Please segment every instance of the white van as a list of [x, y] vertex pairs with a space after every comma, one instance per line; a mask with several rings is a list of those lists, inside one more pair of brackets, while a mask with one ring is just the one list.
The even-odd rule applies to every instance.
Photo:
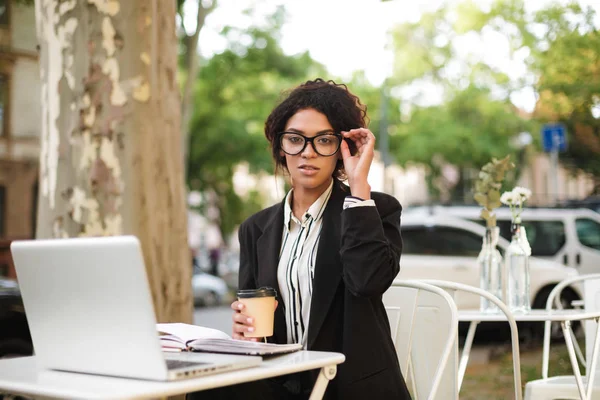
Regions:
[[[433, 215], [416, 212], [406, 211], [401, 219], [401, 231], [403, 242], [403, 248], [400, 264], [399, 279], [441, 279], [479, 287], [479, 277], [480, 273], [477, 258], [481, 250], [485, 228], [481, 225], [462, 218], [441, 214]], [[565, 279], [577, 276], [578, 272], [573, 268], [565, 267], [558, 263], [531, 256], [530, 263], [530, 301], [533, 308], [544, 308], [549, 294], [556, 284]], [[454, 296], [459, 309], [479, 309], [479, 297], [471, 294], [459, 292]], [[562, 292], [561, 301], [564, 308], [571, 308], [573, 302], [582, 298], [580, 285], [573, 285]], [[520, 332], [530, 332], [541, 337], [543, 330], [543, 324], [521, 325]], [[559, 323], [552, 324], [551, 333], [553, 338], [562, 338], [562, 333]], [[498, 249], [504, 256], [509, 243], [505, 238], [499, 238]], [[497, 329], [493, 324], [490, 329]]]
[[[525, 207], [521, 215], [532, 250], [532, 256], [557, 262], [576, 269], [580, 274], [595, 273], [600, 273], [600, 214], [585, 208], [576, 209], [548, 208], [537, 208]], [[419, 206], [405, 209], [404, 215], [417, 214], [442, 215], [450, 215], [473, 221], [482, 225], [486, 223], [480, 216], [481, 206]], [[509, 208], [504, 206], [495, 210], [501, 236], [508, 240], [511, 239], [510, 227], [511, 223], [511, 213]]]
[[[485, 228], [480, 225], [464, 219], [447, 215], [430, 215], [424, 216], [408, 213], [401, 218], [401, 231], [403, 243], [399, 277], [403, 279], [441, 279], [478, 287], [480, 274], [477, 258], [481, 250]], [[544, 308], [549, 294], [556, 284], [565, 279], [579, 275], [575, 269], [564, 267], [558, 263], [531, 257], [530, 264], [530, 302], [534, 308]], [[476, 295], [457, 293], [455, 300], [459, 309], [478, 309], [480, 299]], [[569, 303], [582, 297], [578, 287], [571, 287], [562, 294], [566, 307], [570, 307]], [[503, 238], [499, 238], [498, 249], [503, 255], [506, 251], [509, 242]]]

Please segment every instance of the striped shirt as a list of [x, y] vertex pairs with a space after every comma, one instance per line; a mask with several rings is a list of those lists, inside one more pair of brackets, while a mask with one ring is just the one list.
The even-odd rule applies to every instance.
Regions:
[[[284, 306], [287, 330], [287, 343], [302, 343], [306, 348], [306, 342], [310, 312], [316, 258], [322, 224], [323, 213], [333, 190], [333, 180], [325, 191], [309, 208], [300, 220], [293, 215], [291, 204], [292, 190], [290, 190], [286, 196], [284, 208], [284, 227], [277, 274], [278, 281]], [[348, 195], [345, 200], [343, 208], [359, 206], [375, 206], [374, 200], [364, 200]]]

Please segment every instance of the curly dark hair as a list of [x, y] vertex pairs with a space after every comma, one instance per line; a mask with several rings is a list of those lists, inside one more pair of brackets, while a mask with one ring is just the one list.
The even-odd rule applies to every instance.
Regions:
[[[313, 109], [325, 115], [335, 132], [347, 131], [351, 129], [367, 127], [369, 120], [367, 114], [367, 107], [361, 103], [359, 98], [350, 92], [345, 84], [338, 84], [331, 80], [325, 81], [320, 78], [306, 82], [284, 93], [284, 98], [272, 111], [265, 123], [265, 135], [271, 144], [272, 155], [276, 165], [276, 170], [280, 168], [287, 172], [286, 160], [281, 154], [278, 134], [284, 130], [288, 120], [300, 110]], [[346, 176], [341, 158], [337, 163], [333, 176], [342, 179]], [[354, 143], [350, 143], [351, 151]]]

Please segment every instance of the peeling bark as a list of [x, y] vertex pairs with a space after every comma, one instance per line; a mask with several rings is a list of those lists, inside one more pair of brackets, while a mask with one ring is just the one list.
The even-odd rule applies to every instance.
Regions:
[[175, 80], [177, 39], [175, 33], [175, 2], [152, 0], [36, 0], [37, 28], [41, 50], [40, 55], [42, 87], [42, 124], [40, 166], [40, 187], [37, 238], [134, 234], [141, 239], [158, 321], [192, 321], [191, 270], [188, 247], [182, 153], [180, 145], [180, 100]]

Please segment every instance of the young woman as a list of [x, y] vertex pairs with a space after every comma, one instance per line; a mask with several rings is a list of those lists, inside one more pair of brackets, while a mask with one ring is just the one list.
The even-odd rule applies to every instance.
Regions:
[[[336, 378], [328, 384], [326, 399], [410, 399], [399, 366], [382, 297], [398, 273], [402, 244], [400, 233], [401, 206], [393, 196], [371, 191], [367, 178], [374, 154], [375, 136], [366, 126], [366, 107], [343, 85], [317, 79], [297, 86], [272, 112], [265, 123], [265, 134], [270, 143], [275, 164], [288, 175], [292, 188], [281, 202], [252, 216], [242, 224], [239, 231], [240, 249], [239, 289], [251, 289], [267, 286], [276, 288], [278, 304], [275, 312], [274, 335], [266, 340], [277, 343], [302, 343], [307, 350], [333, 351], [345, 354], [347, 360], [339, 366]], [[317, 372], [294, 375], [230, 388], [228, 394], [238, 393], [240, 398], [307, 399]], [[234, 338], [249, 340], [242, 334], [253, 331], [253, 321], [244, 314], [244, 305], [236, 301], [232, 303]], [[340, 181], [346, 177], [348, 186]]]

